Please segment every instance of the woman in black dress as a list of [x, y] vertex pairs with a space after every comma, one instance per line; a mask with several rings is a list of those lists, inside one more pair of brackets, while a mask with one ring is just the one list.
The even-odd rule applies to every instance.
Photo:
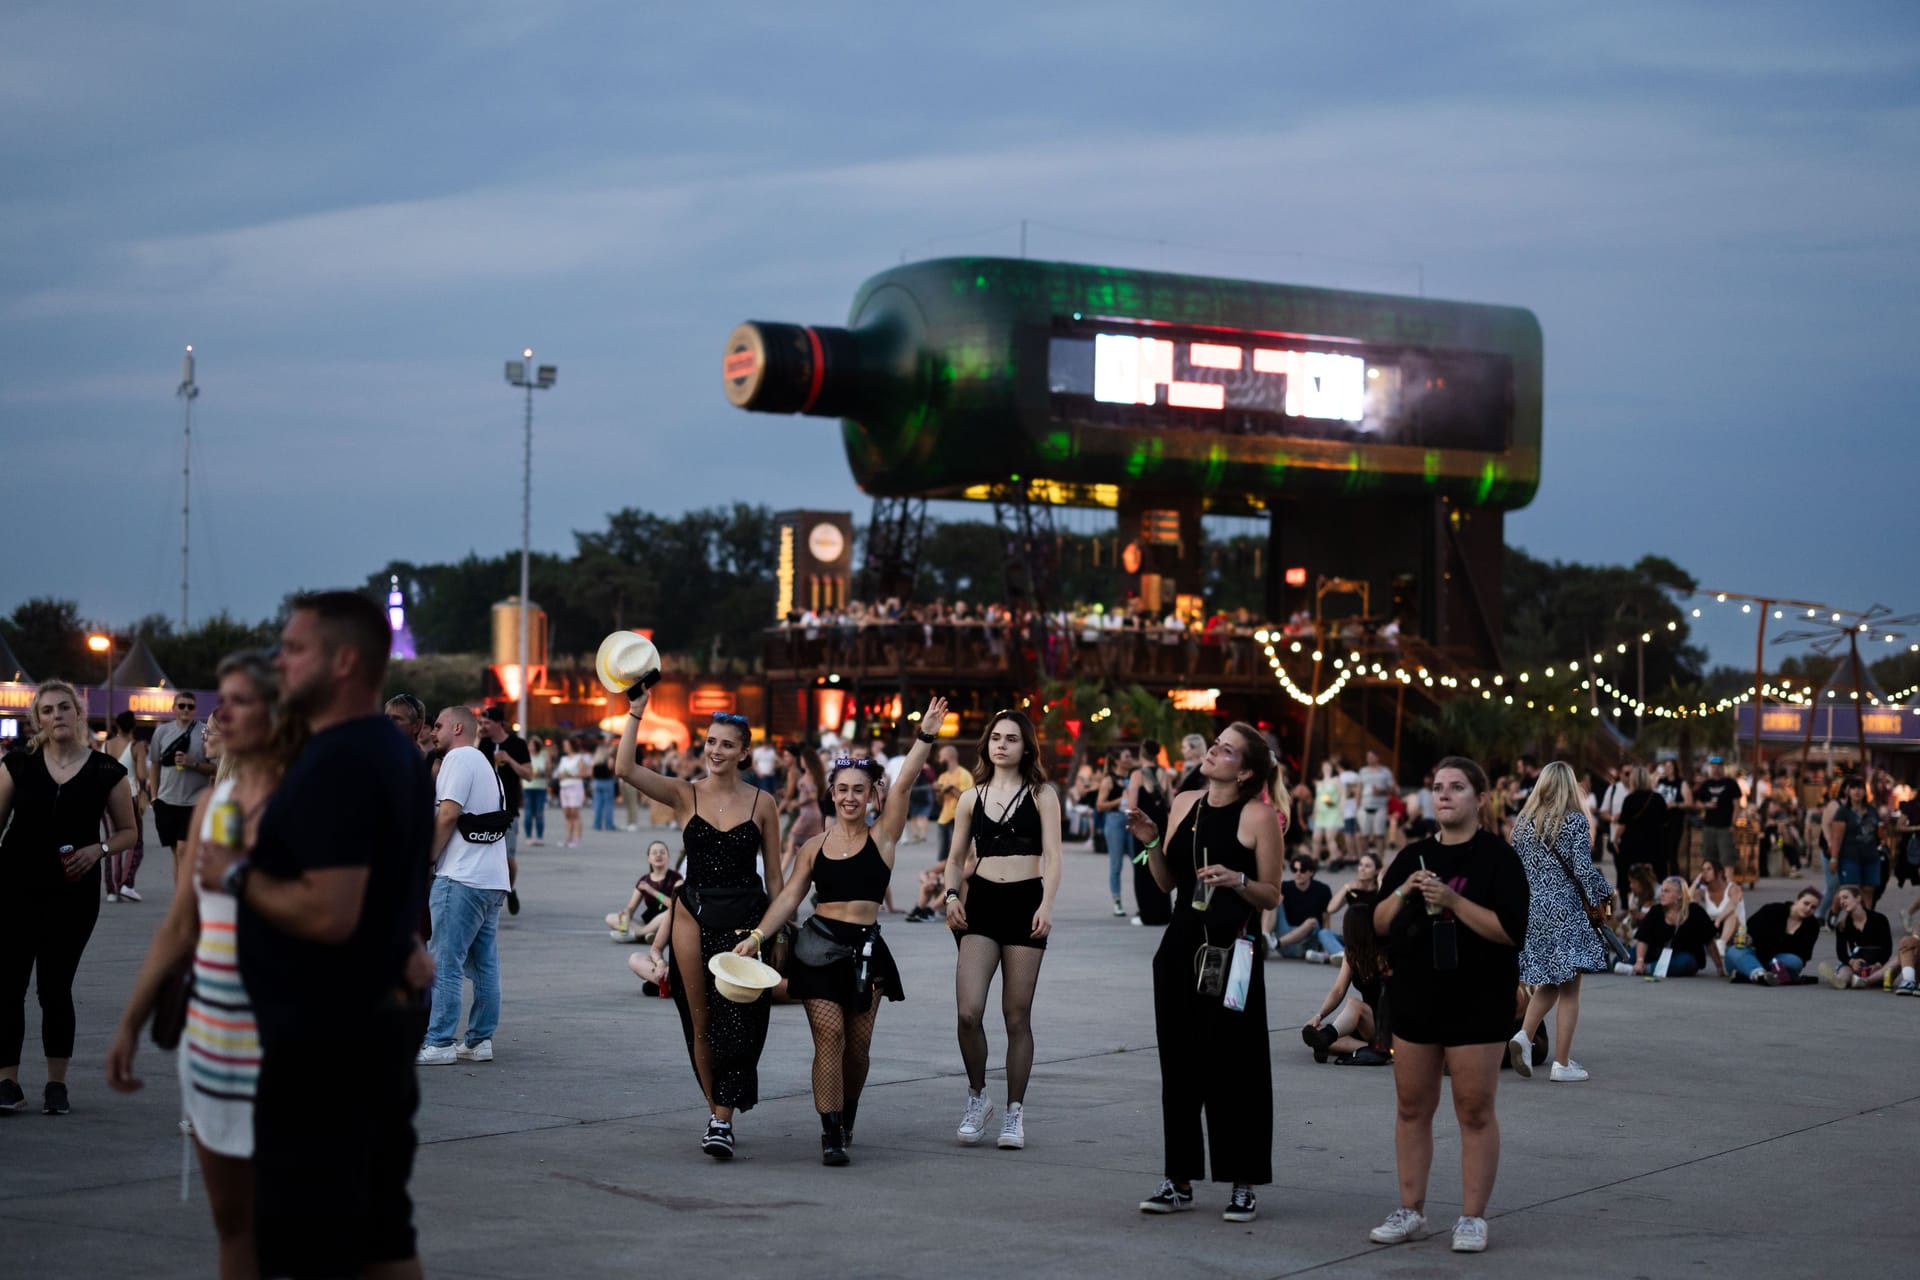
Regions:
[[1435, 765], [1432, 788], [1438, 834], [1409, 845], [1397, 855], [1383, 882], [1374, 915], [1375, 932], [1388, 939], [1397, 1114], [1395, 1138], [1401, 1206], [1369, 1235], [1373, 1243], [1398, 1244], [1424, 1231], [1426, 1194], [1433, 1153], [1433, 1119], [1438, 1106], [1443, 1073], [1449, 1074], [1462, 1145], [1463, 1214], [1454, 1225], [1452, 1247], [1459, 1252], [1483, 1252], [1488, 1238], [1484, 1216], [1497, 1173], [1500, 1138], [1494, 1103], [1499, 1065], [1513, 1025], [1519, 949], [1526, 932], [1529, 906], [1528, 882], [1520, 858], [1506, 842], [1479, 825], [1487, 777], [1476, 762], [1449, 756]]
[[[792, 875], [748, 939], [735, 948], [740, 955], [756, 955], [763, 941], [793, 917], [811, 886], [816, 892], [816, 912], [801, 929], [788, 970], [788, 996], [803, 1002], [814, 1042], [812, 1085], [816, 1109], [822, 1121], [822, 1164], [843, 1167], [870, 1061], [869, 1050], [882, 994], [894, 1002], [905, 998], [898, 971], [877, 922], [895, 863], [896, 849], [910, 813], [912, 787], [937, 735], [923, 727], [885, 799], [878, 821], [869, 829], [867, 811], [885, 771], [871, 760], [836, 759], [826, 778], [836, 817], [830, 828], [799, 846]], [[939, 726], [946, 715], [946, 700], [934, 697], [920, 721], [921, 726]]]
[[1627, 903], [1631, 889], [1630, 872], [1635, 865], [1646, 864], [1656, 884], [1667, 876], [1670, 862], [1667, 844], [1669, 805], [1644, 766], [1635, 766], [1630, 773], [1629, 793], [1622, 802], [1618, 823], [1619, 828], [1616, 856], [1616, 884], [1619, 902]]
[[[131, 790], [126, 769], [109, 756], [94, 751], [78, 692], [62, 681], [48, 681], [37, 687], [32, 704], [35, 732], [27, 750], [8, 752], [0, 769], [0, 949], [0, 1111], [18, 1111], [26, 1100], [18, 1078], [25, 1034], [25, 999], [29, 979], [36, 979], [47, 1068], [43, 1113], [60, 1116], [70, 1111], [65, 1079], [77, 1029], [71, 986], [101, 908], [100, 860], [131, 850], [137, 838]], [[101, 842], [103, 818], [112, 835]]]
[[670, 981], [693, 1066], [711, 1113], [701, 1148], [714, 1158], [731, 1158], [734, 1149], [733, 1114], [751, 1109], [757, 1101], [757, 1066], [767, 1033], [769, 1005], [766, 997], [744, 1005], [719, 996], [706, 963], [715, 955], [734, 950], [782, 887], [778, 806], [739, 774], [750, 747], [749, 723], [743, 715], [716, 713], [706, 734], [704, 756], [708, 776], [695, 783], [665, 776], [635, 762], [636, 735], [650, 695], [638, 688], [629, 694], [631, 704], [616, 756], [616, 773], [650, 800], [670, 807], [684, 834], [687, 879], [676, 900], [668, 929], [671, 940]]
[[[1284, 820], [1257, 797], [1274, 781], [1275, 761], [1265, 739], [1254, 727], [1237, 721], [1221, 732], [1198, 766], [1207, 788], [1174, 797], [1167, 836], [1138, 808], [1130, 816], [1130, 830], [1146, 850], [1158, 890], [1174, 894], [1172, 916], [1152, 963], [1165, 1153], [1163, 1183], [1139, 1206], [1143, 1213], [1172, 1213], [1193, 1208], [1192, 1180], [1207, 1173], [1207, 1149], [1211, 1147], [1213, 1180], [1233, 1186], [1224, 1220], [1250, 1222], [1258, 1212], [1253, 1186], [1271, 1183], [1272, 1088], [1259, 915], [1278, 906], [1284, 859]], [[1235, 952], [1250, 961], [1244, 994], [1234, 990]]]

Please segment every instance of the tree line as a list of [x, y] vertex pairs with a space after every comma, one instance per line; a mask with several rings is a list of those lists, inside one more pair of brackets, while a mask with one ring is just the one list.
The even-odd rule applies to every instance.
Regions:
[[[761, 663], [761, 630], [771, 623], [778, 528], [768, 507], [737, 503], [670, 516], [629, 508], [612, 513], [599, 529], [576, 531], [571, 554], [537, 553], [530, 560], [531, 595], [549, 616], [549, 651], [556, 657], [590, 654], [609, 629], [649, 626], [659, 647], [690, 669], [751, 671]], [[1505, 650], [1510, 667], [1536, 667], [1646, 633], [1654, 639], [1629, 656], [1648, 702], [1710, 701], [1751, 684], [1751, 671], [1707, 667], [1705, 653], [1690, 641], [1687, 612], [1674, 597], [1698, 585], [1677, 563], [1652, 555], [1630, 566], [1544, 561], [1510, 546], [1503, 575]], [[408, 622], [420, 654], [440, 657], [432, 670], [436, 684], [456, 689], [491, 647], [491, 606], [518, 592], [519, 556], [512, 550], [442, 563], [391, 562], [366, 575], [362, 588], [384, 605], [390, 578], [397, 577], [408, 597]], [[1006, 534], [990, 521], [930, 521], [912, 597], [983, 604], [1005, 599]], [[161, 614], [112, 627], [117, 657], [141, 638], [176, 685], [210, 688], [219, 658], [237, 649], [272, 645], [285, 604], [274, 617], [251, 622], [218, 613], [182, 631]], [[99, 682], [104, 661], [85, 646], [94, 625], [71, 600], [39, 598], [19, 602], [0, 624], [0, 634], [29, 673]], [[1264, 538], [1239, 536], [1200, 548], [1205, 599], [1212, 610], [1264, 610]], [[1062, 533], [1055, 563], [1057, 600], [1118, 602], [1128, 589], [1128, 576], [1114, 561], [1113, 537]], [[1871, 667], [1890, 690], [1920, 680], [1920, 658], [1904, 652]], [[1787, 660], [1798, 677], [1818, 683], [1836, 661], [1808, 655]]]

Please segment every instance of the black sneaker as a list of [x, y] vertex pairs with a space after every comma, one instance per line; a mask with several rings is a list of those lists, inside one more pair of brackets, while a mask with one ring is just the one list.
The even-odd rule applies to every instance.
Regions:
[[61, 1082], [48, 1082], [44, 1088], [43, 1114], [51, 1116], [70, 1114], [68, 1091], [65, 1084]]
[[1318, 1027], [1308, 1025], [1302, 1027], [1301, 1033], [1304, 1042], [1312, 1051], [1315, 1062], [1323, 1064], [1328, 1061], [1330, 1048], [1333, 1042], [1339, 1038], [1339, 1031], [1330, 1025]]
[[19, 1084], [12, 1080], [0, 1080], [0, 1112], [16, 1112], [24, 1106], [25, 1096]]
[[715, 1159], [730, 1159], [734, 1152], [734, 1137], [731, 1124], [711, 1117], [701, 1144], [704, 1152]]
[[1179, 1190], [1171, 1180], [1163, 1180], [1156, 1192], [1139, 1203], [1140, 1212], [1152, 1214], [1169, 1214], [1191, 1210], [1194, 1204], [1192, 1189]]
[[520, 903], [516, 890], [510, 888], [507, 894], [506, 905], [509, 915], [519, 915]]
[[1360, 1066], [1374, 1066], [1391, 1065], [1392, 1060], [1391, 1056], [1371, 1046], [1366, 1046], [1352, 1053], [1334, 1057], [1333, 1062], [1337, 1065]]
[[1256, 1198], [1250, 1186], [1242, 1185], [1235, 1185], [1232, 1190], [1230, 1201], [1223, 1213], [1223, 1220], [1230, 1222], [1249, 1222], [1254, 1220], [1257, 1215], [1257, 1203]]

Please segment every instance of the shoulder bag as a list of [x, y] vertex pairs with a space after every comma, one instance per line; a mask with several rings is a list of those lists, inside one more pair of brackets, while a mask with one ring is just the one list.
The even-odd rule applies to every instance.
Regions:
[[489, 765], [489, 772], [493, 777], [500, 795], [501, 807], [498, 811], [482, 814], [470, 814], [463, 811], [456, 819], [456, 829], [463, 838], [474, 844], [492, 844], [503, 840], [513, 825], [513, 817], [507, 810], [503, 785], [496, 769]]

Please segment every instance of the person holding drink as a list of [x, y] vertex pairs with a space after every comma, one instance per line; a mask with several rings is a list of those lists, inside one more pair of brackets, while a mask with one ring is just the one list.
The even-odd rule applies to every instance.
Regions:
[[1207, 1172], [1207, 1148], [1211, 1147], [1213, 1180], [1233, 1187], [1223, 1220], [1247, 1223], [1258, 1213], [1254, 1186], [1271, 1183], [1272, 1085], [1259, 915], [1278, 906], [1283, 872], [1285, 819], [1257, 797], [1275, 780], [1275, 762], [1265, 738], [1253, 727], [1238, 721], [1222, 731], [1197, 768], [1207, 788], [1174, 796], [1166, 838], [1148, 815], [1137, 808], [1128, 816], [1129, 830], [1148, 854], [1148, 867], [1159, 890], [1174, 894], [1172, 914], [1152, 964], [1165, 1154], [1162, 1184], [1138, 1206], [1143, 1213], [1168, 1214], [1193, 1209], [1192, 1180]]
[[1401, 1205], [1369, 1236], [1374, 1243], [1399, 1244], [1425, 1231], [1425, 1201], [1433, 1154], [1433, 1125], [1443, 1073], [1450, 1075], [1462, 1147], [1463, 1213], [1453, 1228], [1452, 1248], [1460, 1252], [1483, 1252], [1487, 1243], [1485, 1213], [1497, 1172], [1500, 1137], [1494, 1105], [1499, 1066], [1513, 1023], [1520, 943], [1525, 937], [1529, 907], [1529, 886], [1521, 859], [1505, 841], [1480, 826], [1481, 802], [1489, 783], [1479, 764], [1462, 757], [1446, 757], [1433, 770], [1432, 796], [1438, 832], [1401, 850], [1383, 881], [1374, 914], [1375, 931], [1388, 940], [1392, 970], [1387, 989], [1394, 1014], [1394, 1069], [1397, 1103], [1395, 1139]]

